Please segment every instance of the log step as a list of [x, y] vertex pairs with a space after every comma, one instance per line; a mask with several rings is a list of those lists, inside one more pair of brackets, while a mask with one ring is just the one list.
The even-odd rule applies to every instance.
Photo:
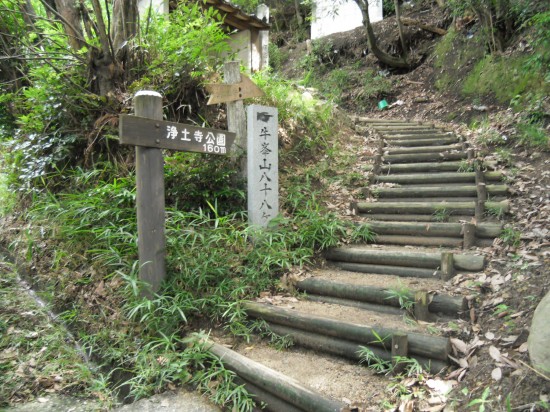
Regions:
[[397, 140], [420, 139], [440, 138], [453, 136], [453, 134], [449, 132], [432, 129], [404, 129], [402, 130], [384, 131], [376, 130], [382, 134], [383, 140], [390, 141]]
[[[411, 222], [381, 222], [373, 221], [364, 224], [373, 232], [378, 235], [396, 235], [425, 236], [437, 236], [462, 238], [464, 225], [460, 223], [433, 223]], [[482, 223], [478, 223], [475, 228], [475, 237], [482, 238], [492, 239], [500, 236], [502, 229], [502, 225], [498, 224]]]
[[[464, 185], [462, 186], [438, 186], [416, 187], [394, 187], [390, 188], [384, 187], [377, 187], [372, 189], [372, 194], [379, 198], [401, 198], [406, 197], [415, 198], [438, 197], [477, 197], [477, 189], [476, 185]], [[505, 196], [508, 191], [508, 187], [505, 185], [487, 185], [486, 188], [489, 195], [493, 197], [496, 196]]]
[[[234, 372], [259, 399], [267, 403], [271, 402], [270, 410], [308, 411], [313, 412], [319, 411], [332, 412], [339, 412], [345, 410], [346, 404], [323, 396], [317, 392], [304, 386], [295, 380], [233, 351], [226, 347], [208, 340], [205, 344], [208, 351], [218, 358], [226, 368]], [[285, 409], [277, 409], [281, 406]], [[255, 388], [260, 389], [255, 392]]]
[[399, 125], [422, 125], [422, 122], [414, 122], [406, 120], [392, 119], [374, 118], [370, 118], [362, 116], [356, 116], [352, 117], [355, 122], [368, 123], [374, 125], [380, 124]]
[[[425, 172], [457, 172], [464, 167], [464, 161], [447, 161], [445, 162], [436, 162], [397, 164], [385, 165], [380, 165], [380, 174], [405, 174]], [[497, 164], [490, 162], [488, 162], [484, 165], [489, 168], [494, 168]]]
[[377, 129], [379, 133], [383, 134], [384, 138], [393, 139], [398, 138], [395, 136], [407, 136], [404, 138], [414, 138], [415, 136], [432, 135], [440, 136], [445, 135], [452, 135], [453, 133], [445, 130], [432, 128], [419, 128], [409, 128], [386, 130], [385, 131]]
[[[441, 266], [442, 258], [442, 252], [414, 252], [402, 250], [384, 250], [365, 247], [342, 247], [340, 248], [333, 248], [326, 251], [325, 256], [328, 260], [342, 262], [357, 263], [375, 265], [389, 265], [407, 268], [415, 268], [428, 269], [432, 271], [437, 270]], [[485, 265], [485, 257], [480, 255], [456, 253], [454, 255], [454, 267], [457, 270], [470, 271], [482, 271]]]
[[[429, 222], [437, 223], [446, 222], [444, 223], [450, 222], [454, 223], [461, 222], [466, 222], [472, 220], [472, 215], [467, 216], [458, 214], [446, 216], [443, 220], [440, 216], [432, 214], [405, 214], [390, 213], [386, 214], [378, 213], [358, 213], [359, 216], [367, 218], [370, 220], [374, 220], [384, 222], [420, 222], [418, 223]], [[498, 223], [498, 221], [494, 219], [486, 219], [487, 222]]]
[[[252, 302], [247, 302], [242, 305], [250, 318], [262, 319], [270, 323], [273, 331], [280, 334], [273, 326], [281, 326], [284, 331], [283, 335], [291, 335], [295, 343], [298, 343], [294, 338], [296, 332], [310, 334], [310, 338], [319, 343], [324, 342], [323, 338], [336, 339], [333, 343], [342, 342], [348, 344], [367, 346], [377, 350], [382, 354], [387, 351], [384, 344], [376, 336], [386, 339], [398, 331], [380, 327], [375, 327], [345, 322], [340, 320], [317, 316], [279, 307]], [[409, 356], [425, 359], [437, 360], [447, 363], [450, 345], [448, 338], [426, 335], [414, 332], [407, 332], [409, 340]], [[356, 359], [357, 354], [350, 354], [351, 359]], [[341, 356], [347, 356], [342, 352], [337, 354]], [[320, 344], [316, 349], [320, 349], [324, 346]], [[291, 332], [285, 328], [293, 328]]]
[[384, 132], [383, 139], [389, 143], [398, 140], [408, 140], [439, 139], [456, 136], [452, 133], [433, 130], [431, 131], [415, 131], [417, 132], [409, 131], [389, 134]]
[[463, 150], [463, 144], [451, 144], [453, 145], [433, 146], [427, 146], [405, 147], [400, 147], [394, 148], [393, 146], [385, 147], [384, 150], [384, 155], [402, 154], [417, 153], [434, 153], [444, 151]]
[[[380, 183], [393, 183], [405, 185], [406, 184], [424, 184], [447, 183], [475, 183], [476, 172], [454, 172], [444, 173], [430, 174], [421, 173], [415, 174], [385, 175], [376, 176], [376, 181]], [[485, 172], [484, 175], [485, 181], [500, 181], [502, 178], [502, 173], [497, 171], [498, 172]]]
[[404, 134], [411, 134], [438, 133], [448, 133], [446, 131], [429, 126], [419, 125], [412, 126], [410, 125], [405, 126], [401, 125], [397, 125], [395, 126], [371, 126], [377, 131], [385, 135]]
[[[399, 235], [380, 235], [376, 237], [376, 244], [388, 245], [419, 246], [441, 247], [464, 248], [464, 242], [462, 238], [444, 237], [423, 237]], [[485, 247], [489, 247], [493, 245], [493, 239], [475, 239], [471, 246]]]
[[382, 159], [384, 163], [403, 163], [416, 162], [438, 162], [436, 161], [458, 160], [467, 159], [468, 157], [467, 153], [463, 151], [459, 152], [445, 151], [446, 152], [430, 153], [421, 153], [386, 155], [383, 156]]
[[[295, 285], [298, 290], [311, 294], [322, 296], [327, 296], [368, 303], [399, 308], [400, 304], [399, 298], [395, 294], [390, 288], [377, 287], [364, 285], [358, 285], [332, 281], [317, 277], [313, 277], [297, 282]], [[439, 294], [431, 294], [430, 302], [428, 308], [431, 313], [441, 313], [449, 316], [458, 317], [467, 307], [465, 298]], [[405, 291], [403, 298], [414, 302], [415, 291]]]
[[367, 125], [357, 124], [355, 126], [355, 130], [359, 133], [367, 133], [372, 130], [378, 131], [380, 133], [385, 133], [386, 128], [397, 128], [403, 130], [408, 130], [416, 128], [420, 128], [423, 130], [435, 130], [431, 125], [427, 125], [404, 123], [399, 123], [389, 124], [379, 123], [377, 124], [371, 124]]
[[395, 147], [413, 147], [449, 145], [451, 144], [458, 143], [461, 141], [459, 137], [455, 136], [450, 136], [446, 137], [429, 138], [421, 139], [417, 138], [408, 140], [404, 139], [398, 139], [389, 141], [387, 139], [385, 143]]
[[423, 172], [457, 172], [464, 164], [460, 161], [449, 161], [445, 162], [436, 162], [416, 163], [381, 165], [380, 168], [381, 175], [388, 174], [401, 174], [399, 173], [407, 174]]
[[420, 201], [424, 202], [441, 203], [448, 202], [446, 203], [467, 202], [477, 202], [477, 197], [470, 196], [468, 197], [428, 197], [424, 198], [416, 197], [407, 197], [397, 198], [380, 197], [379, 200], [381, 202], [389, 201], [393, 202], [404, 203], [416, 202]]
[[[355, 205], [357, 209], [358, 213], [375, 214], [401, 214], [405, 215], [410, 214], [415, 215], [420, 214], [439, 215], [442, 219], [451, 215], [472, 216], [475, 212], [475, 202], [393, 202], [381, 201], [379, 202], [360, 202]], [[499, 210], [503, 213], [509, 212], [509, 205], [507, 200], [499, 202], [486, 202], [485, 204], [488, 209], [495, 210]]]
[[463, 238], [447, 237], [423, 237], [400, 235], [377, 235], [374, 243], [386, 245], [400, 245], [423, 246], [462, 248], [463, 242]]
[[378, 265], [359, 263], [354, 263], [339, 261], [334, 263], [340, 268], [344, 270], [355, 272], [370, 274], [388, 275], [393, 276], [409, 278], [438, 279], [442, 279], [441, 271], [429, 269], [386, 265]]

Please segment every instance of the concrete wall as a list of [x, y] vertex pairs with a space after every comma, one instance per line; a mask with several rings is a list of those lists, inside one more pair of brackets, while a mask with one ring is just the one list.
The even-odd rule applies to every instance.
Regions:
[[251, 30], [244, 30], [232, 34], [230, 37], [229, 42], [232, 52], [236, 54], [236, 60], [240, 62], [246, 69], [250, 70], [252, 62], [251, 37]]
[[[313, 18], [311, 30], [311, 38], [315, 39], [339, 32], [349, 31], [357, 27], [362, 26], [362, 15], [359, 6], [352, 0], [347, 0], [337, 7], [338, 2], [329, 0], [315, 0], [313, 11]], [[383, 20], [382, 9], [382, 0], [369, 0], [369, 12], [371, 23]]]
[[146, 16], [145, 12], [146, 13], [149, 7], [152, 7], [153, 11], [160, 14], [169, 14], [169, 0], [138, 0], [138, 7], [140, 16]]

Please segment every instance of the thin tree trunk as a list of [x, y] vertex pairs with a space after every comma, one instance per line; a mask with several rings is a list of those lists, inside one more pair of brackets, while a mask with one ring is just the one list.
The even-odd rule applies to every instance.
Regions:
[[113, 40], [113, 47], [115, 55], [119, 54], [127, 41], [134, 37], [137, 33], [138, 21], [138, 11], [137, 2], [134, 0], [115, 0], [113, 6], [113, 12], [111, 32], [111, 37]]
[[407, 51], [407, 46], [404, 35], [403, 26], [402, 22], [401, 21], [401, 11], [400, 7], [399, 0], [394, 0], [394, 3], [396, 15], [396, 21], [398, 26], [398, 30], [400, 38], [404, 61], [405, 59], [406, 61], [408, 52]]
[[60, 17], [64, 26], [68, 39], [69, 44], [73, 50], [78, 51], [84, 46], [82, 27], [81, 26], [80, 12], [75, 0], [55, 0], [56, 10]]
[[297, 22], [299, 27], [301, 27], [303, 23], [303, 17], [301, 16], [300, 9], [299, 0], [295, 0], [294, 3], [296, 12]]
[[383, 63], [391, 67], [408, 69], [412, 67], [407, 61], [402, 58], [393, 56], [384, 52], [378, 47], [377, 42], [370, 20], [368, 9], [368, 0], [353, 0], [357, 3], [361, 10], [363, 18], [363, 24], [366, 30], [368, 44], [370, 50], [376, 57], [379, 60]]

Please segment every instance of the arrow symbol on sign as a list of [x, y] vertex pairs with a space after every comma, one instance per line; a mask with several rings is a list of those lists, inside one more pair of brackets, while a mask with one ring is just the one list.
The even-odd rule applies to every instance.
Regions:
[[233, 101], [242, 100], [246, 98], [259, 97], [263, 96], [265, 93], [248, 77], [244, 75], [241, 75], [241, 82], [233, 84], [206, 84], [206, 89], [211, 95], [207, 103], [207, 105], [230, 102]]

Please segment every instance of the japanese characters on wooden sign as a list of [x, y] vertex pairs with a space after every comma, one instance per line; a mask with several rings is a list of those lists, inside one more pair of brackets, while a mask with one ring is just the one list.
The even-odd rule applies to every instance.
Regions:
[[236, 134], [227, 131], [202, 128], [191, 125], [162, 121], [162, 96], [154, 91], [141, 91], [136, 94], [134, 101], [136, 116], [124, 115], [119, 116], [119, 138], [121, 143], [135, 145], [136, 157], [136, 194], [138, 233], [139, 277], [146, 287], [142, 291], [142, 295], [151, 299], [160, 288], [166, 276], [165, 257], [166, 253], [165, 222], [164, 173], [163, 149], [226, 155], [235, 141]]
[[248, 209], [249, 223], [254, 226], [266, 227], [271, 219], [277, 216], [279, 212], [278, 165], [278, 113], [276, 108], [255, 105], [247, 106], [248, 137], [247, 141], [248, 193]]
[[227, 155], [234, 141], [237, 134], [228, 131], [198, 127], [191, 125], [157, 120], [129, 115], [121, 115], [119, 119], [119, 135], [121, 143], [149, 147], [222, 155]]

